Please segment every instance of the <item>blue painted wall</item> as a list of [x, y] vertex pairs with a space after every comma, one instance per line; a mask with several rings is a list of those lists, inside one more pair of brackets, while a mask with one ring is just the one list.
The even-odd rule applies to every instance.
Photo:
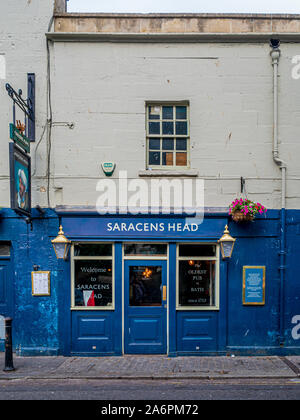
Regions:
[[[237, 240], [233, 258], [227, 263], [221, 261], [220, 296], [220, 312], [199, 312], [185, 311], [176, 313], [175, 304], [176, 242], [184, 239], [183, 234], [159, 233], [131, 234], [121, 233], [109, 234], [104, 232], [100, 217], [95, 215], [91, 217], [80, 214], [80, 220], [74, 216], [63, 216], [63, 224], [66, 235], [73, 239], [116, 240], [116, 259], [117, 281], [116, 310], [109, 320], [111, 343], [107, 346], [110, 354], [121, 354], [122, 349], [121, 334], [122, 323], [121, 294], [122, 267], [121, 262], [121, 242], [127, 239], [148, 240], [162, 240], [170, 242], [170, 262], [169, 266], [170, 284], [169, 300], [170, 312], [169, 316], [170, 332], [169, 354], [210, 354], [214, 353], [257, 354], [300, 354], [300, 337], [295, 333], [297, 325], [292, 323], [295, 316], [300, 315], [300, 211], [287, 210], [287, 248], [284, 293], [284, 347], [280, 347], [279, 333], [280, 319], [280, 211], [269, 211], [266, 218], [258, 218], [255, 222], [243, 226], [230, 222], [230, 232]], [[40, 218], [38, 212], [34, 212], [33, 231], [24, 219], [8, 209], [3, 209], [0, 219], [0, 241], [12, 241], [10, 288], [12, 297], [11, 306], [4, 315], [13, 315], [14, 345], [19, 354], [60, 354], [69, 355], [71, 350], [71, 333], [72, 325], [70, 309], [70, 262], [57, 262], [50, 240], [57, 235], [59, 223], [58, 215], [49, 208], [44, 218]], [[242, 278], [244, 265], [266, 265], [266, 304], [262, 307], [254, 307], [242, 306]], [[31, 293], [31, 274], [34, 264], [38, 264], [41, 270], [51, 271], [51, 297], [33, 297]], [[218, 240], [228, 219], [225, 215], [207, 216], [200, 231], [194, 236], [194, 240]], [[192, 235], [187, 235], [184, 240], [191, 241]], [[4, 345], [0, 341], [0, 351]], [[200, 343], [200, 351], [196, 350]]]
[[[54, 212], [48, 211], [45, 219], [33, 219], [33, 231], [23, 218], [17, 216], [13, 211], [5, 210], [1, 213], [0, 226], [0, 240], [11, 240], [11, 245], [11, 286], [13, 297], [13, 306], [9, 312], [2, 315], [11, 315], [13, 319], [13, 340], [14, 346], [21, 355], [24, 351], [36, 354], [57, 354], [59, 350], [58, 317], [59, 307], [58, 294], [60, 279], [57, 260], [50, 247], [50, 240], [57, 235], [58, 219]], [[40, 270], [51, 271], [51, 297], [33, 297], [31, 291], [31, 274], [34, 264], [39, 265]], [[33, 215], [38, 218], [38, 213]]]

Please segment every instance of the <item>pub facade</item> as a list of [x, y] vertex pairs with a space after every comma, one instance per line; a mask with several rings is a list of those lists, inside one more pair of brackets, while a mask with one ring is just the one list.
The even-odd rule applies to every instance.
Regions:
[[[26, 82], [10, 66], [8, 37], [4, 42], [7, 71], [1, 83], [1, 111], [1, 150], [0, 183], [1, 199], [0, 226], [0, 315], [13, 317], [13, 340], [15, 351], [21, 355], [64, 355], [95, 356], [133, 354], [199, 355], [232, 354], [300, 354], [300, 295], [298, 254], [300, 250], [300, 221], [298, 120], [300, 91], [296, 62], [300, 25], [299, 16], [279, 15], [115, 15], [66, 13], [65, 1], [56, 1], [54, 11], [43, 0], [41, 4], [50, 19], [39, 23], [39, 33], [14, 34], [18, 51], [22, 50], [22, 39], [35, 39], [35, 58], [25, 62], [24, 73], [34, 73], [36, 78], [36, 138], [31, 143], [31, 209], [28, 216], [11, 206], [7, 131], [10, 121], [10, 101], [4, 88], [6, 82], [22, 86]], [[228, 208], [237, 199], [248, 199], [265, 206], [268, 212], [258, 213], [253, 221], [239, 223], [233, 220]], [[221, 249], [223, 232], [236, 241], [225, 259]], [[41, 11], [28, 4], [27, 15], [38, 16]], [[24, 175], [17, 172], [16, 185], [20, 185]], [[0, 349], [5, 346], [0, 327]]]

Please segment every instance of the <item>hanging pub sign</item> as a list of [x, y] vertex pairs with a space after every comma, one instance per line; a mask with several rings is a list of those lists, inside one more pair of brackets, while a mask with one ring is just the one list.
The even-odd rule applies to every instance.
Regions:
[[10, 124], [10, 139], [11, 139], [17, 144], [25, 151], [28, 153], [30, 153], [30, 141], [14, 124]]
[[9, 143], [10, 163], [10, 184], [11, 204], [11, 208], [17, 212], [21, 213], [29, 217], [31, 213], [31, 161], [30, 156], [17, 147], [14, 143]]
[[[9, 143], [10, 167], [10, 184], [11, 208], [17, 212], [25, 215], [31, 217], [31, 160], [29, 155], [30, 151], [30, 141], [35, 141], [35, 73], [27, 73], [27, 85], [28, 95], [27, 99], [22, 98], [22, 89], [17, 91], [8, 83], [5, 85], [7, 92], [13, 103], [13, 123], [9, 125], [10, 137], [14, 143]], [[20, 109], [24, 116], [25, 121], [23, 125], [20, 120], [16, 120], [16, 106]]]
[[265, 294], [266, 272], [266, 266], [243, 266], [243, 305], [265, 305]]

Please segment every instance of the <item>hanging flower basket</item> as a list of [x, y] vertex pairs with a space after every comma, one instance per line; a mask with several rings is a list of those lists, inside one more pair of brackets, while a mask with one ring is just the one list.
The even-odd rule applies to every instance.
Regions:
[[229, 209], [229, 213], [234, 221], [238, 223], [250, 222], [254, 220], [256, 215], [259, 214], [261, 215], [267, 212], [267, 210], [262, 204], [251, 201], [247, 199], [238, 199], [238, 198], [232, 202]]
[[235, 222], [239, 223], [244, 222], [249, 222], [254, 220], [254, 216], [248, 213], [249, 214], [244, 214], [244, 213], [240, 211], [236, 211], [232, 213], [231, 214], [232, 218]]

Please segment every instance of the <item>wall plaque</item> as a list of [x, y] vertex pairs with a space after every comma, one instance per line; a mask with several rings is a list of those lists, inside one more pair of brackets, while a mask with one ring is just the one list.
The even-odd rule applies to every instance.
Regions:
[[266, 270], [266, 266], [243, 266], [243, 305], [265, 305], [265, 292]]
[[51, 291], [50, 290], [50, 272], [48, 271], [35, 271], [31, 273], [32, 281], [32, 295], [35, 296], [50, 296]]

